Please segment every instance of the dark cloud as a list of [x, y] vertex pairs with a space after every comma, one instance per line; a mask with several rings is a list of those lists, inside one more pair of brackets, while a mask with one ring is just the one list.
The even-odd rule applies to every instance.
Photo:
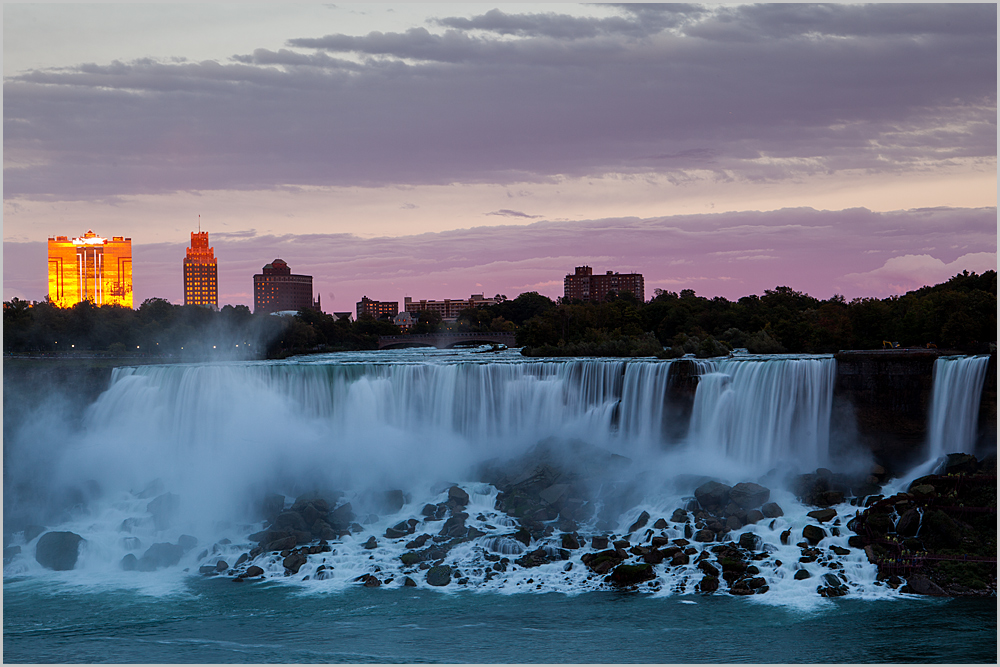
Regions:
[[404, 32], [293, 38], [277, 52], [261, 48], [226, 63], [140, 60], [31, 71], [4, 80], [4, 197], [104, 199], [121, 195], [219, 189], [263, 189], [296, 186], [540, 182], [557, 176], [657, 172], [682, 183], [690, 170], [706, 170], [719, 180], [770, 181], [849, 169], [899, 173], [932, 169], [959, 159], [994, 160], [996, 153], [996, 5], [787, 5], [713, 6], [622, 5], [617, 16], [598, 18], [493, 11], [468, 19], [440, 17], [441, 33], [418, 27]]
[[502, 209], [487, 213], [484, 215], [532, 219], [537, 219], [543, 217], [539, 215], [532, 215], [519, 211], [508, 209]]

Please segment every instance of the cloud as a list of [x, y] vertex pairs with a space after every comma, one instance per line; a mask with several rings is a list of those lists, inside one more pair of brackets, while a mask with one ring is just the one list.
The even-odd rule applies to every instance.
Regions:
[[82, 64], [20, 73], [4, 81], [4, 196], [44, 200], [105, 199], [130, 195], [213, 190], [274, 190], [292, 187], [541, 182], [606, 174], [660, 174], [679, 184], [706, 175], [720, 182], [766, 183], [849, 170], [918, 175], [964, 161], [996, 170], [996, 13], [994, 5], [778, 5], [711, 7], [630, 5], [614, 8], [618, 15], [600, 18], [493, 10], [471, 18], [440, 16], [425, 27], [360, 35], [289, 36], [285, 49], [259, 48], [225, 62], [145, 59]]
[[940, 283], [965, 270], [981, 273], [985, 271], [997, 269], [997, 252], [977, 252], [963, 255], [955, 260], [947, 263], [928, 254], [909, 254], [890, 258], [880, 267], [869, 272], [845, 274], [843, 280], [861, 289], [883, 291], [888, 287], [891, 291], [900, 293], [918, 288], [922, 286]]
[[519, 211], [508, 209], [501, 209], [499, 210], [483, 214], [490, 216], [497, 216], [521, 218], [534, 219], [543, 217], [539, 215], [530, 215]]

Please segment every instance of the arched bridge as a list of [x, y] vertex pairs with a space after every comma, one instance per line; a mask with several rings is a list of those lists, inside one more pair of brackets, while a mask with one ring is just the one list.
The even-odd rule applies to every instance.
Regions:
[[378, 350], [398, 346], [426, 346], [444, 349], [462, 345], [502, 344], [512, 348], [515, 344], [515, 334], [510, 332], [485, 332], [481, 333], [467, 332], [440, 332], [440, 333], [379, 336]]

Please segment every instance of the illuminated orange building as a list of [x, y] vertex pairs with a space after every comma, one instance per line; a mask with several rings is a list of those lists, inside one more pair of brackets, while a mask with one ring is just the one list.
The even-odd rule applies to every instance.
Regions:
[[191, 243], [184, 260], [184, 305], [205, 305], [218, 308], [218, 295], [217, 262], [214, 256], [214, 249], [209, 247], [208, 232], [191, 232]]
[[48, 243], [49, 300], [59, 307], [70, 307], [81, 301], [90, 301], [96, 305], [119, 305], [131, 308], [133, 303], [131, 238], [113, 237], [109, 240], [96, 235], [91, 229], [84, 236], [71, 239], [65, 236], [49, 237]]

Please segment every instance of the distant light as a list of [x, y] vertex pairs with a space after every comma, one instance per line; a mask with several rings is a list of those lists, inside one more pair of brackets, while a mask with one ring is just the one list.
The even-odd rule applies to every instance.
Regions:
[[138, 350], [140, 346], [138, 345], [136, 347]]
[[75, 344], [71, 344], [71, 348], [75, 348]]
[[217, 346], [213, 345], [213, 349], [216, 349], [216, 347]]

